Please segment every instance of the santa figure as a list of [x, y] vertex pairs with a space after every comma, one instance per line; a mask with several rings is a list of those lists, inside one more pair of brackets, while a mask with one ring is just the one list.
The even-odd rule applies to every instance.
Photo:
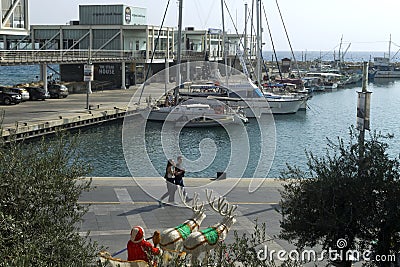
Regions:
[[[132, 261], [141, 260], [145, 261], [149, 263], [149, 260], [146, 253], [157, 255], [160, 253], [160, 249], [155, 247], [149, 242], [147, 242], [144, 238], [145, 233], [142, 227], [138, 226], [134, 226], [131, 231], [131, 235], [130, 239], [127, 244], [128, 257], [128, 261]], [[160, 243], [160, 234], [156, 231], [153, 236], [153, 242], [156, 247]]]

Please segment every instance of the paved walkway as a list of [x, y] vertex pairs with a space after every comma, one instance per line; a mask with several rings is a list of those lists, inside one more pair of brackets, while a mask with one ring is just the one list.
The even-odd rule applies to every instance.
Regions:
[[[90, 204], [89, 212], [85, 216], [81, 227], [82, 235], [89, 231], [92, 239], [98, 241], [100, 245], [105, 246], [109, 252], [114, 253], [125, 248], [128, 240], [131, 227], [137, 225], [144, 227], [147, 238], [156, 230], [161, 230], [179, 225], [193, 214], [190, 209], [168, 205], [160, 208], [156, 200], [146, 194], [136, 183], [132, 178], [111, 178], [93, 178], [92, 184], [95, 190], [83, 194], [80, 199], [80, 203]], [[237, 221], [228, 236], [227, 241], [233, 241], [233, 230], [237, 230], [240, 235], [244, 233], [252, 234], [256, 218], [261, 225], [264, 221], [267, 225], [267, 233], [271, 241], [267, 243], [269, 249], [278, 250], [282, 249], [291, 250], [293, 246], [275, 237], [280, 232], [279, 221], [281, 217], [277, 211], [280, 196], [278, 190], [281, 186], [279, 181], [269, 179], [254, 193], [248, 193], [249, 179], [241, 179], [238, 184], [226, 197], [229, 203], [238, 205], [237, 214]], [[165, 183], [156, 178], [135, 178], [141, 184], [150, 184], [162, 194], [166, 189]], [[202, 224], [203, 228], [221, 221], [221, 216], [207, 206], [206, 217]], [[185, 181], [188, 191], [210, 182], [210, 179], [202, 178], [186, 178]], [[229, 178], [213, 183], [212, 188], [216, 191], [223, 191], [239, 180]], [[127, 257], [125, 252], [117, 256], [123, 259]]]
[[[15, 105], [1, 105], [0, 110], [5, 111], [3, 122], [4, 128], [10, 127], [14, 127], [16, 122], [21, 123], [36, 123], [46, 121], [57, 120], [61, 116], [68, 116], [84, 114], [88, 114], [86, 107], [86, 94], [72, 94], [64, 99], [48, 99], [44, 101], [28, 101]], [[114, 90], [100, 91], [90, 94], [89, 103], [94, 106], [99, 105], [100, 109], [112, 109], [115, 107], [126, 107], [128, 104], [131, 97], [136, 90], [134, 89], [128, 89], [126, 90]]]
[[92, 107], [90, 111], [86, 110], [86, 94], [72, 94], [64, 99], [47, 99], [44, 101], [26, 101], [16, 105], [0, 105], [0, 111], [4, 112], [1, 125], [3, 130], [12, 129], [17, 129], [21, 130], [24, 127], [30, 127], [42, 124], [47, 123], [46, 127], [53, 124], [68, 123], [59, 121], [66, 118], [74, 118], [74, 121], [79, 120], [84, 120], [86, 116], [92, 116], [89, 114], [102, 114], [106, 112], [110, 113], [116, 110], [126, 110], [132, 99], [132, 103], [129, 107], [129, 111], [134, 111], [138, 108], [142, 108], [147, 107], [146, 98], [150, 97], [154, 100], [162, 95], [164, 91], [164, 84], [153, 83], [146, 86], [141, 98], [140, 105], [138, 105], [141, 87], [137, 85], [124, 90], [120, 89], [97, 91], [89, 95], [89, 103]]

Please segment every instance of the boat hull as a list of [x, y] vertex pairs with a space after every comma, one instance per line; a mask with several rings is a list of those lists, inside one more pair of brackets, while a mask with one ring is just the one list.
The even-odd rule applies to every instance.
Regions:
[[234, 123], [238, 124], [243, 123], [247, 123], [248, 121], [247, 117], [239, 113], [231, 111], [227, 111], [220, 107], [220, 109], [216, 110], [210, 108], [202, 109], [187, 109], [187, 105], [181, 105], [183, 106], [169, 107], [155, 108], [150, 111], [148, 115], [147, 120], [154, 121], [166, 122], [170, 122], [178, 124], [187, 127], [198, 127], [219, 126], [225, 123]]
[[387, 79], [394, 78], [400, 78], [400, 71], [377, 71], [374, 76], [374, 78], [389, 78]]
[[233, 116], [228, 117], [223, 119], [215, 120], [210, 119], [200, 118], [196, 120], [188, 121], [181, 121], [175, 122], [175, 127], [179, 127], [179, 128], [183, 127], [190, 128], [212, 127], [223, 127], [223, 126], [236, 123]]
[[338, 87], [338, 83], [334, 82], [336, 83], [332, 83], [324, 84], [323, 86], [324, 90], [336, 90]]
[[168, 112], [157, 110], [152, 110], [149, 114], [147, 120], [154, 121], [170, 122], [174, 122], [183, 121], [188, 122], [195, 119], [200, 117], [203, 115], [210, 119], [217, 121], [220, 120], [224, 120], [228, 117], [232, 117], [234, 122], [236, 123], [240, 123], [242, 121], [247, 122], [246, 118], [238, 115], [226, 116], [228, 115], [208, 114], [192, 114], [188, 113], [180, 114], [178, 113], [174, 114], [174, 112]]
[[270, 106], [270, 107], [272, 114], [292, 114], [297, 112], [304, 103], [305, 99], [298, 99], [290, 100], [284, 99], [286, 100], [278, 99], [267, 99]]
[[269, 105], [267, 101], [266, 101], [260, 97], [261, 98], [243, 98], [242, 97], [240, 101], [229, 101], [227, 102], [228, 106], [233, 107], [239, 107], [244, 113], [247, 118], [258, 118], [263, 114], [271, 114], [271, 110]]

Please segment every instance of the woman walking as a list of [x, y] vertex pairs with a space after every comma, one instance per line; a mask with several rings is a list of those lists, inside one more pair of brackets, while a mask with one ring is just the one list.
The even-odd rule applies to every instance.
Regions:
[[162, 195], [159, 201], [159, 204], [160, 208], [163, 204], [162, 200], [166, 198], [168, 195], [168, 202], [173, 203], [174, 201], [175, 194], [176, 190], [175, 179], [175, 163], [173, 159], [169, 159], [167, 164], [166, 171], [164, 177], [166, 180], [167, 187], [167, 191], [163, 196]]

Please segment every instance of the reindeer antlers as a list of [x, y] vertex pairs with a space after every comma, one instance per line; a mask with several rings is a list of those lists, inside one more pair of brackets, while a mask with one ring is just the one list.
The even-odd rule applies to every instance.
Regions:
[[[234, 217], [235, 215], [234, 213], [237, 208], [237, 205], [231, 205], [227, 202], [225, 198], [221, 196], [217, 198], [218, 197], [213, 196], [213, 191], [211, 190], [206, 189], [206, 194], [207, 200], [211, 208], [215, 211], [221, 215], [225, 217]], [[192, 201], [192, 205], [189, 205], [186, 200], [187, 199], [187, 195], [182, 188], [178, 187], [178, 192], [182, 202], [187, 208], [191, 209], [195, 212], [203, 212], [204, 210], [204, 204], [203, 202], [199, 203], [199, 195], [198, 193], [194, 193], [193, 199]]]
[[[214, 196], [215, 197], [212, 197], [213, 191], [211, 190], [207, 190], [206, 188], [206, 194], [207, 200], [210, 205], [211, 208], [222, 216], [232, 217], [236, 216], [232, 213], [237, 209], [237, 205], [231, 205], [227, 202], [225, 198], [221, 196], [218, 198]], [[217, 201], [217, 207], [214, 206]]]
[[204, 203], [200, 203], [199, 205], [199, 197], [198, 193], [194, 193], [193, 200], [192, 198], [192, 203], [191, 207], [187, 202], [186, 200], [187, 198], [187, 194], [182, 188], [178, 187], [178, 192], [182, 202], [187, 208], [191, 209], [195, 212], [199, 212], [204, 211]]

